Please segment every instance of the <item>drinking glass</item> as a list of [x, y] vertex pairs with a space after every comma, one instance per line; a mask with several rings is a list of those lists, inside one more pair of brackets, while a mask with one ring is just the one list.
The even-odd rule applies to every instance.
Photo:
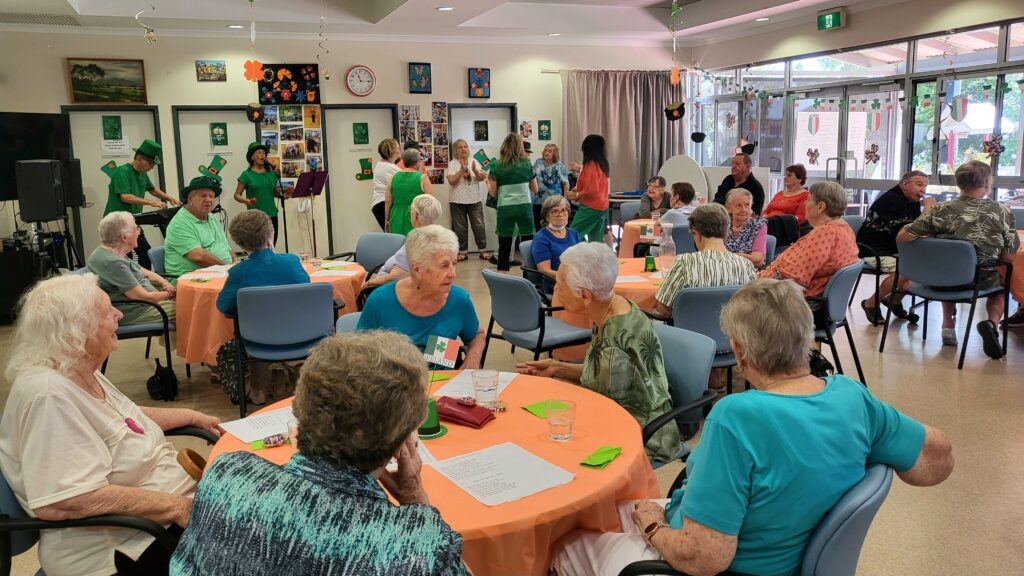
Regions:
[[573, 401], [559, 400], [550, 400], [546, 402], [545, 407], [549, 430], [549, 437], [552, 441], [561, 442], [566, 442], [572, 438], [572, 430], [576, 409], [576, 405]]
[[492, 410], [496, 400], [498, 384], [498, 372], [493, 370], [477, 370], [472, 372], [473, 386], [476, 404]]

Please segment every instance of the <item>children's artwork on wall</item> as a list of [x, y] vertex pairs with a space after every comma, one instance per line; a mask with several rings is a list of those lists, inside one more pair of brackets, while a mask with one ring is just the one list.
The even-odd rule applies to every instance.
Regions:
[[428, 175], [429, 179], [432, 184], [444, 184], [445, 169], [441, 169], [433, 168], [428, 170]]
[[399, 105], [399, 110], [400, 122], [419, 121], [419, 113], [420, 105]]
[[432, 102], [432, 123], [447, 123], [447, 102]]
[[320, 104], [319, 83], [319, 72], [317, 64], [263, 64], [263, 73], [258, 83], [259, 101], [263, 104]]
[[417, 122], [418, 136], [417, 141], [423, 144], [432, 144], [432, 124], [428, 121], [421, 121]]
[[490, 72], [490, 68], [470, 68], [468, 71], [468, 96], [471, 98], [489, 98], [491, 86]]
[[369, 140], [368, 123], [364, 122], [358, 122], [352, 124], [353, 134], [353, 145], [364, 145], [369, 144]]
[[261, 120], [261, 131], [272, 131], [276, 132], [278, 129], [278, 107], [272, 106], [268, 106], [263, 108], [263, 116]]
[[306, 129], [319, 129], [321, 120], [320, 106], [303, 106], [303, 124]]
[[437, 168], [446, 168], [449, 163], [449, 150], [447, 146], [439, 146], [435, 145], [433, 151], [433, 165]]
[[443, 146], [447, 147], [449, 145], [448, 128], [448, 124], [433, 124], [433, 144], [436, 146]]
[[489, 136], [488, 121], [484, 120], [477, 120], [473, 122], [474, 126], [474, 142], [485, 142], [489, 141]]
[[227, 80], [226, 75], [226, 64], [224, 60], [195, 60], [195, 66], [197, 77], [197, 81], [202, 82], [223, 82]]
[[519, 133], [521, 137], [525, 140], [531, 139], [533, 136], [533, 122], [530, 120], [522, 120], [519, 124]]
[[305, 140], [306, 154], [318, 154], [322, 153], [322, 135], [320, 130], [305, 130]]
[[551, 140], [551, 120], [538, 120], [538, 140], [545, 141]]
[[428, 94], [432, 93], [431, 72], [431, 63], [423, 63], [411, 62], [409, 65], [409, 92], [413, 93]]
[[146, 87], [143, 60], [125, 60], [92, 58], [88, 59], [67, 58], [66, 63], [72, 104], [147, 104]]

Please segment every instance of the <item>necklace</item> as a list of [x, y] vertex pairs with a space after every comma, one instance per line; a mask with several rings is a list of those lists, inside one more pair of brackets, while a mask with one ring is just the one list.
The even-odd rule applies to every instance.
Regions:
[[100, 391], [103, 395], [103, 397], [98, 399], [122, 418], [128, 428], [133, 432], [137, 434], [144, 435], [144, 429], [131, 417], [127, 416], [116, 407], [111, 400], [110, 396], [94, 376], [94, 380], [99, 387]]

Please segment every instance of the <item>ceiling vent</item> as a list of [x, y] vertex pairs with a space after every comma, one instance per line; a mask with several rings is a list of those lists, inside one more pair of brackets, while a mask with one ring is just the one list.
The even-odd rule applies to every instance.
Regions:
[[80, 23], [75, 17], [66, 15], [58, 15], [34, 13], [8, 13], [0, 12], [0, 24], [23, 24], [36, 25], [81, 27]]

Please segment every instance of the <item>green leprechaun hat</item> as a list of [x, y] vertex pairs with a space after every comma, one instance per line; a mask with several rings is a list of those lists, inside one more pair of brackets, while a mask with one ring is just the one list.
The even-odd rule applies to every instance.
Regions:
[[187, 201], [189, 193], [194, 190], [205, 189], [211, 189], [214, 193], [215, 197], [219, 197], [222, 191], [220, 178], [208, 176], [196, 176], [190, 181], [189, 185], [183, 188], [180, 197], [182, 202]]
[[159, 166], [161, 163], [162, 146], [159, 144], [149, 139], [145, 139], [138, 147], [132, 150], [137, 153], [144, 156]]
[[252, 157], [257, 150], [263, 150], [265, 154], [269, 154], [269, 146], [258, 141], [255, 141], [249, 144], [246, 154], [246, 159], [250, 166], [253, 162]]

